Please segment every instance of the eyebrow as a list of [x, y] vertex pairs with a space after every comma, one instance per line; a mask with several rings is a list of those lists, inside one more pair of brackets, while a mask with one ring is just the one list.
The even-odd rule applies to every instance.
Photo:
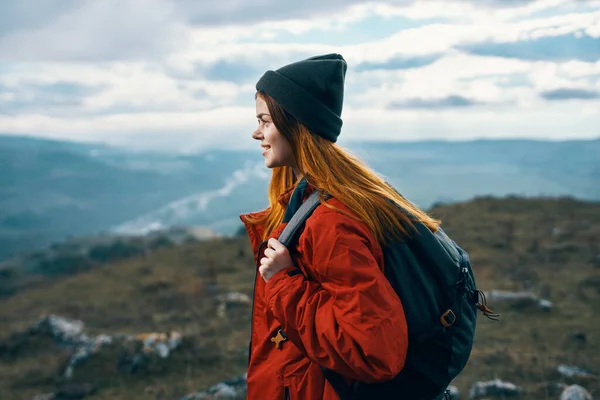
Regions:
[[271, 117], [270, 116], [268, 113], [260, 113], [262, 114], [258, 114], [257, 117], [256, 115], [257, 119], [261, 119], [265, 116]]

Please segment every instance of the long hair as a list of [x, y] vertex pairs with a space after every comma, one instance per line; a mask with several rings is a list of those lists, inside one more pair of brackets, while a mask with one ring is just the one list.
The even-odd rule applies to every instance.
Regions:
[[[442, 222], [433, 218], [406, 199], [360, 160], [342, 149], [332, 142], [310, 132], [306, 126], [302, 124], [269, 96], [262, 92], [256, 92], [266, 103], [273, 122], [278, 130], [290, 143], [297, 168], [304, 176], [310, 185], [331, 195], [351, 210], [356, 216], [350, 215], [325, 202], [324, 195], [321, 196], [321, 203], [330, 208], [336, 209], [352, 218], [357, 218], [365, 223], [378, 241], [383, 244], [391, 237], [400, 237], [410, 235], [409, 229], [412, 225], [410, 214], [414, 220], [421, 222], [434, 232]], [[283, 220], [285, 209], [278, 201], [279, 196], [297, 182], [291, 166], [274, 167], [268, 191], [269, 211], [257, 219], [249, 219], [248, 222], [255, 224], [264, 224], [264, 241]]]

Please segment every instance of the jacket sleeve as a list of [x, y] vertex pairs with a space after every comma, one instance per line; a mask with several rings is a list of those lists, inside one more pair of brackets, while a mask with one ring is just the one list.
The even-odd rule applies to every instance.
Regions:
[[316, 215], [308, 221], [300, 240], [304, 259], [317, 277], [317, 281], [309, 281], [301, 274], [293, 274], [293, 267], [280, 271], [269, 280], [265, 287], [267, 303], [290, 340], [314, 362], [324, 367], [335, 371], [348, 378], [366, 382], [375, 382], [389, 380], [398, 374], [404, 365], [408, 342], [407, 327], [402, 304], [381, 270], [371, 249], [377, 244], [366, 226], [336, 211]]

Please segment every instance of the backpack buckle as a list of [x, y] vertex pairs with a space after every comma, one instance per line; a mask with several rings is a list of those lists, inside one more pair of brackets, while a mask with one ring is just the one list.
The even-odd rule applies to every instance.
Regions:
[[450, 309], [449, 309], [445, 312], [444, 312], [440, 318], [440, 321], [443, 326], [447, 328], [448, 327], [452, 326], [456, 321], [456, 316], [452, 310]]

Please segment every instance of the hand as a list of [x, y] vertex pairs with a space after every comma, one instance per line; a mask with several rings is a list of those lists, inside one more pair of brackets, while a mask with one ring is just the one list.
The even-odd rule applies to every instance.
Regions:
[[271, 238], [268, 242], [268, 247], [264, 252], [264, 256], [260, 261], [259, 271], [266, 283], [274, 275], [278, 272], [286, 268], [294, 266], [293, 262], [289, 253], [288, 249], [275, 238]]

